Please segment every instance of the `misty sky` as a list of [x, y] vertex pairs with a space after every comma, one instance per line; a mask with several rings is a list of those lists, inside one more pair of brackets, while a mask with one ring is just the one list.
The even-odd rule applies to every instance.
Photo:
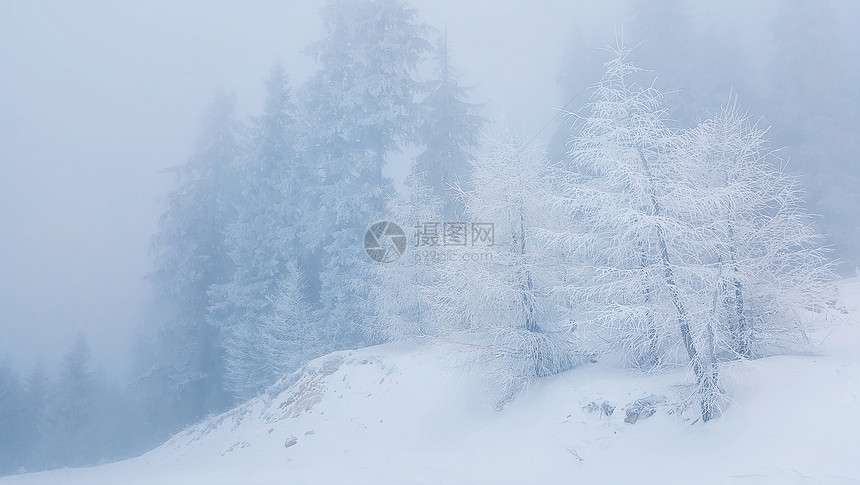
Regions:
[[[79, 330], [87, 332], [98, 363], [118, 374], [127, 366], [134, 327], [140, 323], [148, 289], [142, 278], [149, 268], [148, 247], [173, 179], [164, 170], [181, 163], [190, 153], [201, 113], [214, 90], [223, 87], [237, 92], [240, 116], [257, 113], [262, 103], [265, 77], [274, 60], [283, 61], [296, 87], [314, 70], [314, 63], [301, 51], [322, 32], [317, 13], [324, 2], [284, 1], [217, 2], [193, 1], [104, 2], [0, 2], [0, 158], [4, 169], [0, 184], [0, 357], [8, 355], [25, 370], [38, 358], [53, 366]], [[465, 83], [477, 85], [472, 99], [488, 103], [485, 114], [492, 118], [505, 117], [513, 126], [533, 132], [544, 126], [567, 100], [561, 99], [557, 76], [569, 40], [574, 36], [599, 47], [612, 39], [629, 15], [625, 2], [611, 1], [596, 7], [560, 0], [538, 2], [485, 0], [467, 2], [422, 0], [409, 2], [421, 11], [421, 19], [440, 29], [447, 26], [452, 57]], [[771, 3], [764, 2], [738, 21], [741, 27]], [[696, 12], [701, 19], [720, 15], [721, 11], [705, 6]]]

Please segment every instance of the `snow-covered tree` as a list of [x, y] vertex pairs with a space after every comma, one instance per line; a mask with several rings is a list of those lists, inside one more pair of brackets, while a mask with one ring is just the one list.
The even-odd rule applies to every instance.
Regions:
[[740, 114], [734, 101], [723, 108], [716, 116], [685, 132], [666, 128], [661, 94], [653, 88], [636, 87], [634, 82], [638, 69], [625, 59], [630, 51], [618, 48], [583, 115], [578, 116], [578, 131], [571, 140], [568, 165], [556, 173], [551, 205], [567, 222], [561, 230], [543, 231], [547, 243], [564, 251], [572, 268], [556, 292], [565, 297], [570, 318], [581, 324], [590, 346], [604, 342], [603, 351], [616, 354], [643, 368], [682, 362], [689, 363], [696, 380], [696, 395], [704, 422], [719, 415], [718, 366], [723, 359], [747, 358], [783, 350], [791, 340], [802, 339], [809, 312], [828, 304], [830, 267], [802, 203], [797, 179], [786, 175], [765, 146], [764, 133]]
[[273, 68], [267, 84], [268, 92], [263, 115], [255, 119], [240, 163], [239, 184], [242, 189], [235, 202], [236, 220], [227, 228], [226, 247], [234, 268], [231, 278], [227, 283], [216, 285], [211, 290], [212, 309], [211, 322], [227, 329], [248, 319], [257, 319], [268, 310], [268, 297], [276, 285], [289, 260], [293, 258], [297, 250], [294, 207], [301, 196], [297, 174], [299, 164], [295, 148], [294, 112], [285, 73], [279, 64]]
[[643, 163], [646, 149], [652, 160], [666, 151], [664, 146], [670, 135], [661, 122], [661, 110], [657, 94], [651, 91], [637, 91], [628, 84], [636, 69], [625, 61], [623, 52], [618, 52], [618, 57], [609, 63], [602, 81], [597, 85], [585, 115], [579, 119], [579, 130], [570, 143], [570, 164], [557, 172], [554, 204], [569, 220], [556, 235], [549, 231], [550, 239], [569, 251], [571, 259], [582, 263], [582, 270], [570, 276], [575, 278], [562, 292], [569, 289], [568, 300], [577, 320], [606, 333], [602, 338], [613, 348], [630, 357], [633, 364], [646, 367], [656, 365], [662, 352], [658, 328], [664, 326], [658, 319], [667, 313], [660, 306], [660, 290], [663, 280], [660, 260], [653, 255], [657, 250], [652, 180]]
[[[266, 330], [266, 320], [273, 311], [273, 296], [284, 279], [291, 279], [295, 259], [305, 256], [299, 237], [308, 175], [298, 150], [299, 132], [296, 123], [296, 110], [292, 102], [286, 74], [280, 65], [274, 65], [267, 83], [267, 95], [263, 115], [253, 120], [240, 162], [239, 191], [235, 201], [236, 219], [227, 229], [226, 248], [234, 269], [228, 282], [214, 285], [210, 288], [211, 310], [209, 318], [211, 324], [222, 328], [224, 345], [228, 361], [226, 389], [236, 397], [246, 398], [274, 381], [273, 370], [283, 370], [288, 362], [273, 362], [259, 347]], [[322, 352], [317, 348], [308, 348], [301, 352], [302, 359], [310, 352]]]
[[557, 174], [558, 189], [551, 203], [569, 220], [565, 229], [547, 233], [549, 241], [568, 252], [570, 260], [581, 265], [581, 272], [571, 272], [568, 282], [558, 288], [558, 293], [565, 296], [573, 319], [581, 323], [597, 341], [607, 341], [609, 350], [624, 356], [636, 365], [648, 368], [676, 358], [679, 345], [696, 378], [703, 419], [707, 420], [717, 415], [717, 368], [713, 348], [713, 327], [700, 315], [704, 307], [698, 302], [704, 290], [689, 281], [702, 266], [697, 254], [687, 258], [700, 242], [700, 228], [680, 215], [679, 210], [688, 200], [679, 200], [677, 195], [694, 193], [685, 187], [691, 183], [687, 168], [674, 149], [677, 135], [665, 127], [660, 93], [651, 88], [637, 88], [632, 81], [638, 69], [627, 61], [628, 50], [618, 48], [616, 58], [606, 64], [606, 73], [596, 87], [571, 144], [569, 167]]
[[773, 153], [766, 151], [765, 131], [755, 126], [739, 109], [735, 100], [722, 107], [714, 118], [704, 121], [686, 134], [679, 150], [699, 172], [695, 174], [699, 184], [697, 202], [687, 207], [704, 207], [698, 211], [708, 244], [702, 257], [710, 262], [713, 274], [708, 277], [707, 286], [715, 288], [713, 308], [719, 351], [730, 356], [751, 357], [775, 351], [790, 339], [803, 336], [810, 310], [824, 308], [831, 296], [827, 282], [832, 276], [819, 236], [815, 233], [811, 218], [804, 209], [798, 179], [784, 173]]
[[315, 324], [306, 296], [306, 281], [295, 261], [290, 261], [286, 265], [272, 292], [267, 295], [269, 302], [266, 311], [236, 324], [226, 339], [226, 379], [233, 394], [240, 399], [247, 399], [263, 391], [281, 376], [297, 368], [309, 360], [320, 355], [325, 351], [320, 342], [318, 335], [319, 329]]
[[502, 400], [509, 399], [531, 379], [550, 375], [567, 369], [576, 364], [581, 356], [577, 349], [575, 327], [556, 311], [552, 291], [561, 275], [560, 253], [551, 251], [536, 234], [537, 230], [551, 224], [550, 215], [543, 205], [547, 192], [549, 168], [545, 151], [533, 140], [529, 140], [507, 129], [495, 127], [484, 130], [477, 157], [471, 162], [473, 189], [464, 194], [466, 211], [471, 219], [471, 240], [469, 246], [460, 250], [457, 256], [440, 265], [438, 283], [429, 289], [435, 316], [449, 329], [464, 329], [475, 336], [477, 348], [483, 349], [482, 359], [495, 380], [501, 379]]
[[245, 400], [255, 396], [273, 382], [271, 373], [272, 367], [267, 357], [263, 352], [263, 315], [251, 317], [231, 327], [229, 332], [224, 338], [224, 377], [226, 390], [239, 401]]
[[423, 174], [424, 181], [432, 190], [434, 196], [443, 201], [441, 213], [445, 220], [454, 221], [462, 220], [464, 214], [462, 204], [454, 187], [468, 188], [468, 161], [475, 149], [483, 119], [479, 114], [480, 105], [468, 102], [467, 89], [459, 85], [456, 73], [450, 63], [446, 32], [440, 40], [436, 50], [436, 74], [430, 85], [430, 92], [421, 104], [421, 121], [416, 132], [418, 140], [424, 147], [422, 152], [416, 157], [414, 170]]
[[[365, 277], [361, 280], [362, 287], [359, 291], [367, 296], [361, 309], [364, 323], [363, 330], [371, 340], [392, 341], [437, 336], [441, 331], [437, 320], [432, 317], [428, 301], [424, 294], [425, 289], [435, 284], [436, 273], [432, 262], [421, 258], [417, 248], [408, 248], [396, 261], [386, 263], [367, 261], [362, 266]], [[421, 182], [422, 173], [415, 173], [413, 168], [413, 173], [407, 179], [406, 194], [389, 198], [384, 219], [400, 225], [405, 235], [425, 223], [441, 223], [440, 211], [442, 203], [433, 190]], [[384, 244], [394, 244], [391, 240]]]
[[363, 238], [366, 228], [383, 214], [386, 197], [393, 193], [391, 181], [383, 176], [383, 169], [388, 155], [398, 150], [399, 142], [413, 131], [417, 119], [415, 97], [420, 87], [414, 76], [417, 67], [429, 47], [424, 35], [427, 28], [414, 22], [416, 12], [397, 0], [333, 0], [322, 12], [325, 38], [311, 46], [310, 50], [322, 68], [309, 81], [302, 95], [305, 119], [308, 124], [305, 155], [316, 176], [309, 199], [315, 201], [315, 210], [308, 212], [303, 238], [317, 257], [308, 270], [319, 273], [320, 291], [320, 319], [328, 331], [324, 339], [334, 346], [352, 345], [359, 339], [360, 315], [355, 311], [364, 295], [354, 294], [361, 272], [357, 262], [363, 257]]
[[273, 368], [273, 377], [277, 377], [294, 370], [310, 360], [319, 356], [327, 350], [320, 341], [318, 327], [314, 319], [308, 302], [306, 278], [295, 260], [288, 264], [271, 297], [272, 310], [265, 316], [262, 351]]

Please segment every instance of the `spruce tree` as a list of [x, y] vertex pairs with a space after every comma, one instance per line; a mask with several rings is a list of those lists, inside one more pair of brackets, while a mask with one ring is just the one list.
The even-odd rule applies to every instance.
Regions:
[[421, 87], [415, 78], [416, 69], [427, 51], [426, 27], [413, 22], [417, 12], [398, 0], [333, 0], [322, 12], [326, 37], [309, 48], [322, 68], [309, 81], [303, 93], [303, 110], [308, 124], [305, 155], [309, 166], [315, 168], [309, 200], [313, 200], [317, 209], [305, 214], [308, 219], [303, 237], [316, 257], [307, 268], [318, 275], [320, 285], [318, 315], [325, 328], [323, 343], [333, 348], [353, 345], [360, 340], [360, 327], [364, 318], [357, 312], [359, 302], [367, 296], [360, 292], [360, 258], [365, 258], [363, 243], [365, 230], [383, 215], [386, 198], [393, 193], [392, 181], [383, 175], [383, 168], [388, 157], [399, 150], [401, 144], [414, 130], [417, 118], [415, 99]]
[[231, 94], [217, 93], [204, 115], [202, 132], [197, 141], [196, 151], [186, 163], [176, 169], [179, 185], [169, 196], [167, 209], [161, 217], [159, 231], [153, 239], [152, 250], [155, 260], [155, 268], [149, 277], [154, 289], [152, 317], [157, 323], [147, 356], [140, 357], [139, 384], [155, 414], [154, 419], [171, 429], [175, 429], [210, 412], [223, 409], [229, 401], [223, 390], [223, 355], [219, 329], [209, 317], [211, 286], [226, 283], [232, 273], [232, 264], [228, 255], [226, 238], [228, 226], [233, 222], [236, 178], [235, 163], [240, 151], [239, 139], [241, 126], [234, 117], [235, 98]]
[[479, 114], [480, 106], [469, 102], [466, 88], [459, 85], [456, 73], [450, 63], [447, 34], [443, 34], [436, 49], [436, 74], [430, 85], [430, 92], [421, 104], [421, 120], [417, 132], [417, 139], [423, 146], [423, 150], [416, 158], [413, 169], [432, 190], [434, 196], [443, 202], [441, 214], [446, 221], [462, 221], [465, 215], [456, 188], [468, 190], [470, 181], [468, 171], [470, 157], [474, 156], [474, 151], [478, 141], [479, 132], [484, 120]]

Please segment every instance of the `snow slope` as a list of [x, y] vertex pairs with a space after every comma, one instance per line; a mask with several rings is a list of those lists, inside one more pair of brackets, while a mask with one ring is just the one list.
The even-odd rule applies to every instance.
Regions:
[[[325, 356], [276, 384], [267, 394], [187, 430], [145, 456], [92, 468], [62, 470], [2, 478], [0, 484], [263, 484], [348, 483], [352, 484], [521, 483], [616, 483], [841, 484], [860, 482], [860, 282], [857, 278], [840, 283], [841, 300], [849, 314], [832, 313], [822, 324], [821, 351], [815, 355], [771, 357], [724, 370], [731, 400], [722, 417], [703, 425], [679, 410], [671, 396], [683, 395], [684, 370], [658, 375], [638, 375], [598, 362], [537, 383], [498, 412], [480, 378], [468, 372], [463, 356], [444, 346], [386, 345]], [[668, 397], [653, 416], [628, 424], [626, 411], [638, 399], [650, 396]], [[599, 409], [606, 402], [615, 408], [611, 415]]]

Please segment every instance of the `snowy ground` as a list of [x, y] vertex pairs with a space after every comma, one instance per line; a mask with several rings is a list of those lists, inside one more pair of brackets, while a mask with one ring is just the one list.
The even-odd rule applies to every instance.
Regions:
[[[262, 484], [347, 483], [354, 484], [517, 483], [617, 483], [860, 484], [860, 282], [857, 278], [840, 284], [841, 303], [850, 313], [830, 314], [818, 339], [824, 343], [816, 355], [767, 358], [726, 370], [730, 400], [722, 417], [703, 425], [668, 404], [658, 407], [655, 415], [632, 424], [625, 422], [627, 408], [638, 399], [650, 396], [679, 396], [684, 371], [645, 377], [602, 364], [591, 364], [536, 384], [498, 412], [480, 381], [458, 364], [461, 357], [440, 347], [382, 346], [330, 355], [275, 385], [267, 395], [194, 427], [144, 456], [108, 465], [0, 478], [0, 484]], [[616, 408], [611, 415], [588, 407], [593, 402], [599, 407], [605, 401]]]

